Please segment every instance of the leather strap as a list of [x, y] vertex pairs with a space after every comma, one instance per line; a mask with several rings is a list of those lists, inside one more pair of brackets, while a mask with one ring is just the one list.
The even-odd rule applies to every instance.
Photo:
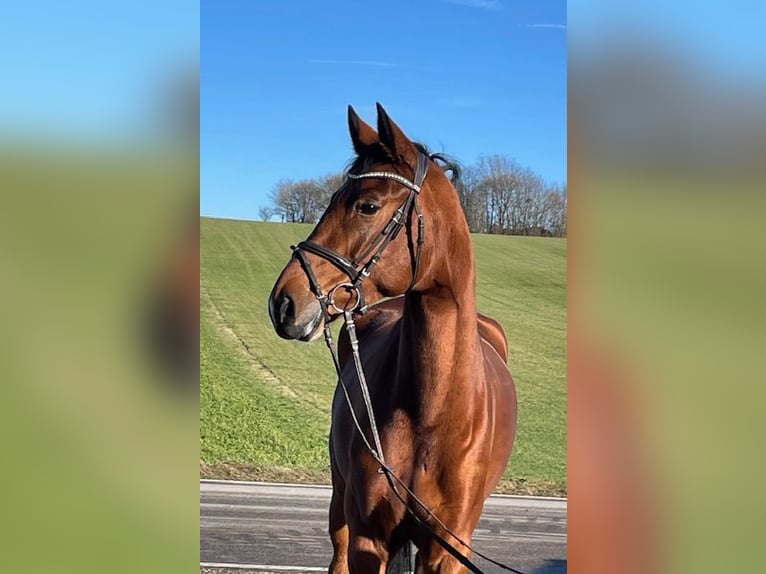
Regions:
[[[358, 302], [354, 309], [355, 313], [364, 314], [367, 309], [362, 282], [372, 271], [379, 261], [383, 252], [391, 241], [395, 239], [405, 224], [411, 222], [412, 212], [416, 212], [418, 219], [418, 236], [415, 253], [413, 257], [413, 275], [406, 292], [412, 289], [416, 281], [420, 264], [422, 246], [424, 242], [424, 220], [417, 206], [417, 196], [427, 175], [429, 158], [425, 154], [419, 153], [414, 173], [414, 180], [410, 181], [403, 176], [390, 172], [369, 172], [362, 174], [347, 174], [350, 179], [376, 178], [394, 180], [411, 190], [409, 194], [380, 233], [368, 248], [357, 258], [351, 260], [333, 250], [309, 240], [302, 241], [296, 246], [291, 246], [295, 255], [308, 275], [311, 287], [317, 297], [323, 296], [327, 304], [327, 297], [323, 293], [309, 261], [304, 252], [309, 252], [329, 262], [348, 276], [358, 295]], [[366, 259], [366, 263], [360, 268], [360, 262]]]

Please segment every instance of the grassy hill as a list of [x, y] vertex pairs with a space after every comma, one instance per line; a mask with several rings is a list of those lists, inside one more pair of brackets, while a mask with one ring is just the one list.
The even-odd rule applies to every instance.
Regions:
[[[306, 237], [311, 225], [250, 222], [201, 218], [201, 265], [200, 324], [201, 347], [200, 410], [201, 467], [202, 476], [321, 481], [328, 479], [327, 440], [335, 375], [328, 352], [322, 341], [311, 344], [281, 340], [273, 331], [267, 314], [267, 298], [275, 280], [290, 257], [289, 246]], [[478, 308], [501, 322], [507, 333], [510, 352], [509, 367], [516, 381], [519, 404], [519, 426], [513, 453], [501, 490], [517, 492], [564, 493], [566, 488], [566, 241], [562, 239], [476, 235], [474, 240], [478, 271]]]

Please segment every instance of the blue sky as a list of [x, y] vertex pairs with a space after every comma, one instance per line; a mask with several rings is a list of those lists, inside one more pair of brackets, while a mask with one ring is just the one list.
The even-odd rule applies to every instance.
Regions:
[[257, 220], [258, 207], [268, 203], [267, 195], [279, 179], [314, 177], [341, 170], [352, 154], [346, 126], [346, 106], [351, 103], [366, 120], [375, 125], [374, 104], [379, 100], [410, 137], [453, 155], [467, 165], [486, 153], [512, 156], [553, 183], [566, 181], [566, 4], [564, 0], [497, 1], [493, 0], [400, 0], [383, 2], [305, 1], [268, 2], [204, 0], [201, 4], [201, 215]]
[[570, 49], [579, 51], [592, 47], [604, 51], [604, 45], [629, 40], [641, 42], [665, 50], [676, 50], [692, 57], [720, 80], [744, 78], [748, 81], [763, 77], [763, 70], [766, 65], [766, 44], [763, 40], [763, 24], [766, 17], [766, 4], [761, 0], [738, 0], [734, 1], [716, 0], [679, 0], [671, 2], [664, 0], [647, 0], [639, 3], [634, 0], [571, 0], [568, 7], [568, 24], [570, 28]]
[[163, 97], [178, 79], [173, 76], [189, 76], [198, 63], [199, 37], [199, 3], [195, 0], [134, 0], [130, 2], [26, 0], [4, 3], [0, 26], [0, 134], [30, 134], [40, 137], [61, 136], [67, 141], [80, 138], [119, 138], [134, 132], [153, 129], [152, 122]]

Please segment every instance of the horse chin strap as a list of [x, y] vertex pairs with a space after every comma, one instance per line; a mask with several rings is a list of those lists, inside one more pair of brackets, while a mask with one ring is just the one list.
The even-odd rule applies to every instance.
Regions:
[[[417, 197], [427, 174], [429, 158], [424, 154], [419, 153], [416, 166], [414, 180], [411, 181], [397, 173], [377, 171], [360, 174], [348, 174], [348, 178], [353, 180], [368, 179], [389, 179], [399, 183], [410, 190], [408, 195], [376, 238], [365, 251], [353, 259], [349, 259], [329, 248], [308, 240], [302, 241], [296, 246], [292, 246], [293, 256], [297, 258], [308, 277], [311, 289], [320, 302], [326, 319], [330, 318], [329, 313], [343, 314], [347, 311], [363, 315], [368, 309], [364, 293], [363, 282], [370, 274], [379, 261], [383, 252], [410, 220], [414, 211], [418, 219], [418, 230], [417, 245], [413, 260], [413, 271], [411, 281], [405, 292], [412, 290], [418, 276], [422, 249], [424, 241], [424, 219], [417, 206]], [[332, 288], [325, 294], [313, 271], [306, 252], [316, 255], [333, 265], [349, 277], [349, 281], [340, 283]], [[335, 294], [340, 288], [351, 295], [345, 306], [337, 307], [335, 300]]]

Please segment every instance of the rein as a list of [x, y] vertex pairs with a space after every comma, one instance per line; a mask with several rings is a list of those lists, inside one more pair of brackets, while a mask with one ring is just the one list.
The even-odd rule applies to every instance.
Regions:
[[[384, 250], [396, 237], [405, 223], [411, 221], [413, 210], [418, 218], [417, 250], [414, 257], [412, 279], [405, 293], [410, 291], [416, 282], [424, 239], [424, 219], [417, 206], [417, 197], [427, 174], [429, 157], [419, 152], [414, 181], [392, 172], [369, 172], [357, 175], [348, 174], [349, 178], [355, 180], [373, 178], [393, 180], [408, 188], [410, 192], [376, 239], [358, 258], [351, 260], [328, 248], [307, 240], [291, 247], [309, 280], [310, 287], [320, 305], [324, 320], [323, 336], [330, 353], [354, 424], [367, 450], [380, 467], [378, 472], [386, 477], [390, 488], [419, 526], [425, 529], [431, 537], [464, 566], [476, 574], [485, 574], [472, 561], [436, 532], [435, 528], [416, 512], [400, 492], [399, 486], [411, 497], [429, 518], [433, 519], [446, 533], [467, 549], [496, 565], [515, 574], [524, 573], [492, 559], [474, 549], [460, 538], [435, 515], [396, 474], [393, 469], [386, 464], [367, 383], [362, 364], [354, 319], [355, 314], [363, 315], [367, 310], [362, 283], [379, 261]], [[365, 405], [372, 437], [372, 444], [366, 435], [353, 406], [348, 387], [343, 378], [340, 362], [332, 338], [330, 325], [331, 309], [343, 315], [351, 349], [355, 369]], [[338, 283], [325, 294], [313, 270], [305, 252], [319, 256], [341, 270], [349, 277], [349, 282]], [[353, 295], [342, 309], [337, 307], [334, 299], [336, 291], [342, 288]], [[368, 257], [367, 263], [360, 267], [359, 261]]]

